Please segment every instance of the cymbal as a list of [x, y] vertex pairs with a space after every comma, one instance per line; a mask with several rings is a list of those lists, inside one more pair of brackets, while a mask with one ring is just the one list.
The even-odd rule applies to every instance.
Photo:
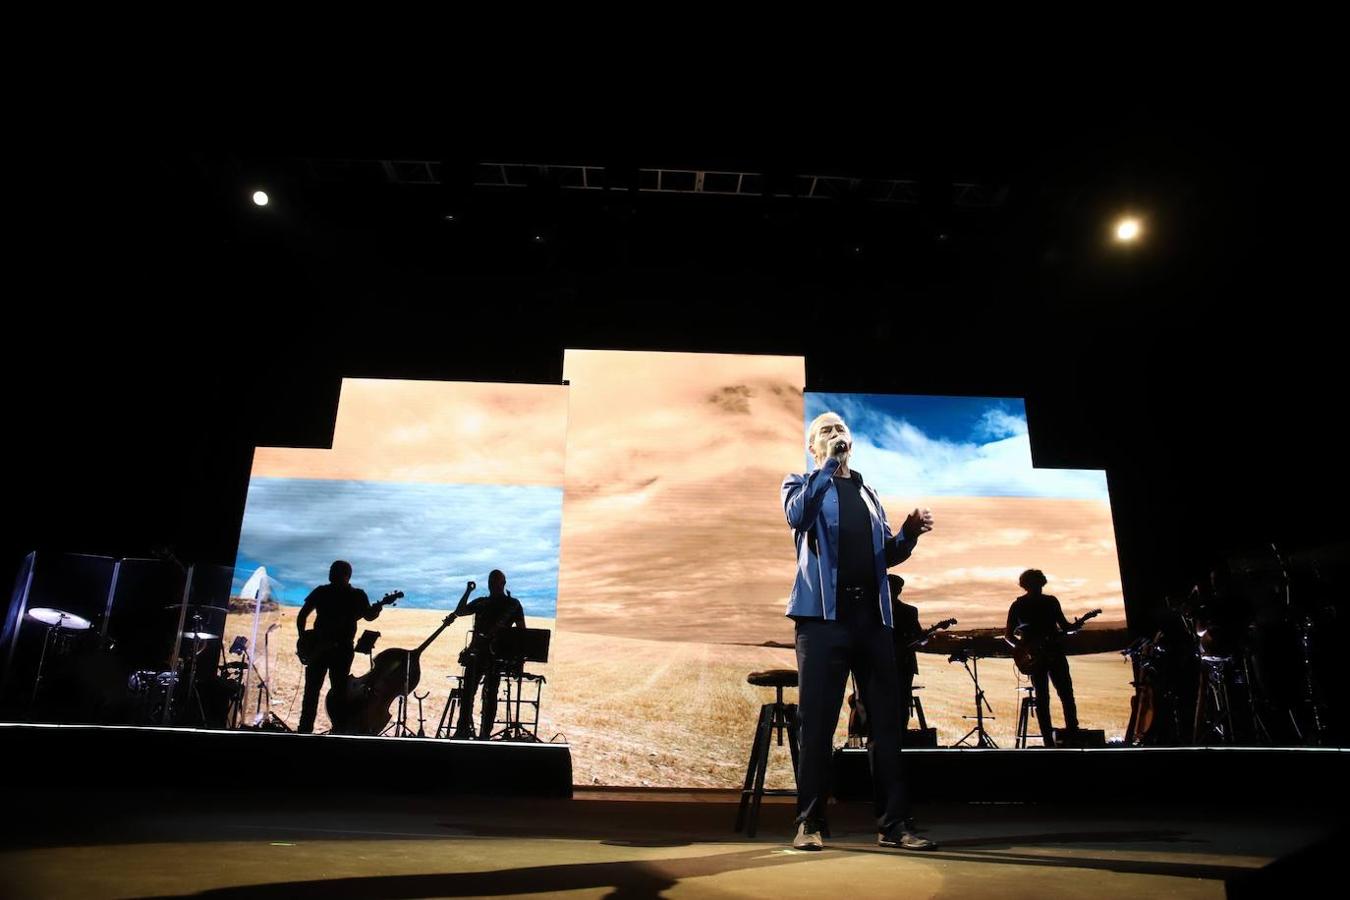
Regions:
[[182, 637], [195, 640], [213, 640], [218, 639], [221, 635], [205, 632], [183, 632]]
[[[204, 604], [190, 604], [186, 607], [189, 611], [194, 609], [228, 613], [228, 608]], [[182, 604], [173, 604], [162, 608], [166, 610], [177, 610], [182, 608]]]
[[53, 608], [35, 608], [28, 611], [27, 615], [39, 622], [46, 625], [63, 629], [75, 631], [89, 630], [92, 626], [91, 621], [80, 616]]

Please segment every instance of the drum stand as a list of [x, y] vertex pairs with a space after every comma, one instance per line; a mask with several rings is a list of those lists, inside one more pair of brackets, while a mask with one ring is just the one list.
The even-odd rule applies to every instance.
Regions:
[[[198, 723], [204, 726], [206, 722], [204, 708], [196, 684], [199, 657], [207, 642], [202, 631], [202, 616], [198, 613], [192, 613], [191, 639], [192, 644], [191, 657], [185, 694], [188, 701], [195, 701], [199, 718]], [[170, 686], [166, 699], [166, 707], [163, 724], [171, 726], [175, 724], [175, 696], [178, 685], [178, 674], [175, 670], [172, 674]], [[180, 669], [182, 664], [181, 658], [175, 653]]]
[[1201, 656], [1200, 669], [1191, 743], [1201, 745], [1203, 736], [1205, 745], [1211, 735], [1217, 736], [1222, 744], [1233, 744], [1233, 724], [1227, 672], [1233, 661], [1231, 657], [1215, 657]]
[[35, 706], [44, 675], [45, 662], [49, 646], [57, 647], [56, 653], [61, 651], [59, 646], [64, 640], [64, 635], [59, 632], [65, 631], [62, 624], [64, 616], [56, 622], [47, 626], [36, 674], [32, 695], [30, 699], [30, 706]]
[[192, 659], [189, 669], [187, 689], [186, 694], [189, 701], [195, 700], [198, 716], [198, 723], [204, 726], [206, 722], [204, 708], [196, 684], [199, 656], [204, 647], [206, 642], [195, 636], [192, 640]]
[[[1311, 738], [1315, 746], [1323, 746], [1330, 727], [1327, 717], [1327, 705], [1315, 674], [1312, 642], [1315, 623], [1311, 616], [1304, 616], [1297, 621], [1295, 627], [1300, 648], [1303, 679], [1303, 692], [1302, 703], [1308, 709], [1312, 728]], [[1296, 732], [1304, 739], [1303, 730], [1298, 728], [1297, 718], [1294, 717]]]
[[[1249, 720], [1253, 730], [1253, 737], [1267, 747], [1272, 743], [1269, 731], [1258, 705], [1256, 686], [1251, 675], [1250, 650], [1242, 655], [1241, 666], [1238, 678], [1245, 690]], [[1266, 705], [1263, 698], [1262, 706]]]

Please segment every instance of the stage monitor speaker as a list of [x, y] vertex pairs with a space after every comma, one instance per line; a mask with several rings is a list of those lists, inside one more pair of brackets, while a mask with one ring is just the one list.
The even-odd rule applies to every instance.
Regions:
[[1092, 749], [1099, 749], [1105, 747], [1104, 729], [1080, 729], [1075, 732], [1057, 728], [1054, 730], [1055, 748]]
[[936, 728], [931, 727], [922, 729], [908, 729], [904, 736], [902, 749], [934, 749], [938, 747]]

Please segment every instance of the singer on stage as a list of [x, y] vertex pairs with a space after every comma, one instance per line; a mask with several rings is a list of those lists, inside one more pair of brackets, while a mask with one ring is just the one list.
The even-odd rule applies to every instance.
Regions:
[[936, 849], [936, 843], [916, 835], [900, 765], [901, 724], [898, 681], [892, 637], [892, 609], [886, 570], [910, 557], [920, 535], [932, 529], [932, 514], [916, 509], [906, 519], [899, 534], [893, 535], [878, 496], [849, 465], [853, 440], [843, 419], [835, 413], [824, 413], [810, 422], [806, 445], [816, 463], [813, 472], [785, 477], [781, 491], [787, 521], [793, 530], [797, 554], [797, 571], [786, 614], [794, 620], [799, 679], [800, 754], [798, 772], [797, 850], [823, 848], [833, 734], [839, 717], [849, 670], [856, 676], [860, 699], [871, 716], [871, 734], [868, 744], [879, 846], [914, 850]]

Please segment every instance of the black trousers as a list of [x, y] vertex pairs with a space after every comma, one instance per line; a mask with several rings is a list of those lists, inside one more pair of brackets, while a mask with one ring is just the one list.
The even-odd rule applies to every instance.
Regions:
[[872, 779], [877, 829], [884, 832], [910, 816], [909, 801], [901, 767], [901, 723], [897, 672], [891, 631], [877, 620], [862, 619], [844, 622], [817, 619], [797, 619], [795, 641], [799, 675], [799, 715], [801, 731], [796, 822], [826, 823], [834, 733], [838, 722], [849, 672], [856, 676], [859, 694], [871, 720], [868, 754]]
[[1037, 719], [1044, 742], [1046, 746], [1053, 746], [1053, 733], [1050, 702], [1049, 683], [1052, 682], [1063, 706], [1066, 728], [1075, 731], [1078, 727], [1076, 707], [1067, 656], [1057, 653], [1049, 656], [1046, 666], [1033, 673], [1030, 677], [1035, 690]]
[[500, 682], [500, 675], [496, 659], [485, 653], [474, 663], [466, 667], [462, 685], [462, 693], [455, 734], [462, 738], [467, 737], [471, 729], [475, 699], [481, 681], [483, 691], [481, 711], [480, 728], [477, 734], [479, 740], [490, 739], [496, 715]]
[[898, 700], [902, 713], [902, 739], [904, 731], [908, 729], [912, 714], [913, 682], [916, 674], [911, 671], [903, 671], [898, 673]]
[[353, 661], [354, 654], [352, 646], [324, 648], [305, 668], [305, 681], [301, 715], [297, 733], [312, 733], [316, 716], [321, 689], [326, 675], [329, 682], [329, 691], [344, 692]]

